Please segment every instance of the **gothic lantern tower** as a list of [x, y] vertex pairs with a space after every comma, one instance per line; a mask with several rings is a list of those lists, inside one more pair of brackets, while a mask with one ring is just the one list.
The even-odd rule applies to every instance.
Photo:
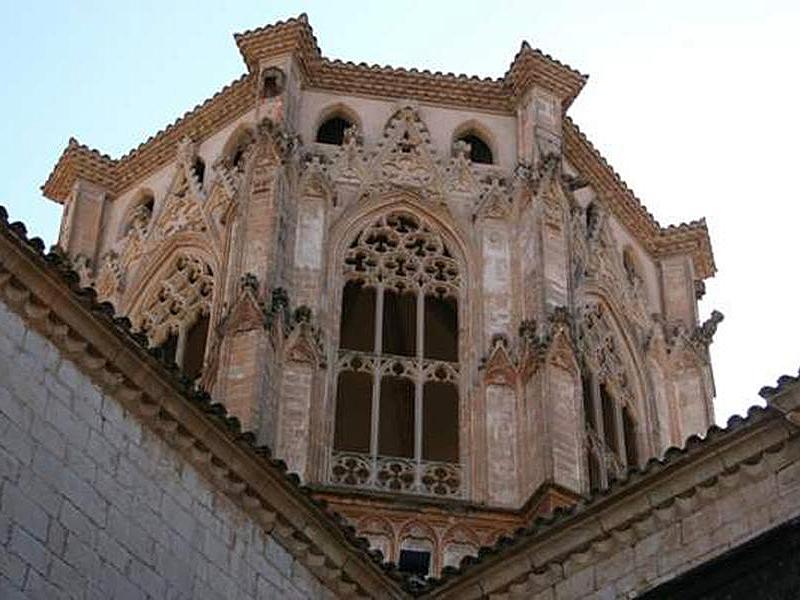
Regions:
[[322, 57], [305, 15], [235, 36], [248, 71], [242, 77], [125, 156], [114, 160], [71, 140], [43, 189], [47, 197], [65, 206], [59, 242], [91, 285], [184, 371], [240, 419], [319, 495], [347, 517], [387, 558], [418, 574], [435, 573], [542, 513], [577, 500], [713, 423], [713, 384], [708, 347], [721, 314], [699, 326], [697, 302], [704, 281], [716, 271], [704, 221], [662, 229], [566, 114], [587, 78], [524, 43], [505, 75], [495, 80], [344, 63]]

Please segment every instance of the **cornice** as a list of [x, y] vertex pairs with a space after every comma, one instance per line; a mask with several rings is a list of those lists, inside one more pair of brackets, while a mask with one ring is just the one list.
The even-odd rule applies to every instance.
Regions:
[[145, 338], [131, 333], [128, 319], [114, 317], [110, 303], [97, 304], [93, 289], [78, 289], [78, 277], [58, 253], [43, 254], [44, 246], [39, 238], [28, 239], [22, 223], [8, 224], [5, 210], [0, 207], [0, 296], [7, 305], [37, 331], [50, 340], [92, 380], [158, 434], [263, 528], [276, 537], [288, 551], [340, 597], [405, 598], [402, 580], [382, 562], [381, 553], [369, 552], [367, 541], [361, 538], [324, 504], [311, 498], [309, 489], [300, 485], [295, 474], [287, 474], [285, 462], [271, 458], [270, 448], [255, 445], [255, 435], [241, 431], [240, 422], [206, 394], [192, 389], [177, 374], [176, 368], [159, 361], [158, 352], [147, 350]]
[[141, 180], [174, 160], [179, 143], [185, 138], [200, 142], [252, 108], [255, 94], [255, 77], [245, 74], [196, 107], [191, 110], [120, 158], [114, 159], [71, 138], [68, 144], [42, 188], [44, 196], [61, 204], [67, 199], [75, 182], [82, 179], [98, 184], [114, 196], [121, 194]]
[[662, 227], [620, 176], [577, 126], [571, 118], [565, 117], [563, 126], [564, 156], [591, 184], [598, 196], [603, 198], [616, 218], [644, 245], [646, 250], [658, 259], [677, 254], [687, 254], [691, 256], [698, 280], [714, 276], [716, 269], [712, 248], [705, 219]]
[[524, 43], [505, 76], [495, 79], [339, 61], [323, 57], [306, 15], [236, 34], [234, 38], [248, 68], [247, 73], [118, 160], [71, 140], [42, 188], [44, 196], [55, 201], [64, 203], [77, 179], [85, 179], [104, 187], [114, 196], [122, 193], [135, 183], [172, 160], [177, 143], [186, 136], [200, 142], [255, 105], [255, 84], [261, 59], [292, 54], [298, 62], [307, 88], [374, 97], [413, 100], [446, 106], [513, 115], [515, 101], [532, 85], [544, 87], [561, 98], [564, 111], [586, 82], [585, 76]]

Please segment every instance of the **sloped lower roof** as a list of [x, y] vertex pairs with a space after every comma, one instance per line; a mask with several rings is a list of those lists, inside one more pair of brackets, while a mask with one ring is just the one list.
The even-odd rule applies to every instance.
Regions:
[[[627, 478], [569, 509], [555, 511], [550, 517], [539, 517], [509, 537], [501, 538], [494, 547], [481, 549], [478, 558], [465, 558], [458, 569], [446, 568], [443, 577], [422, 584], [403, 577], [375, 551], [320, 500], [315, 500], [294, 474], [287, 474], [285, 462], [273, 458], [269, 447], [256, 445], [253, 433], [241, 431], [240, 422], [206, 394], [193, 389], [177, 373], [175, 366], [161, 362], [158, 352], [148, 349], [145, 337], [131, 333], [129, 320], [115, 317], [112, 305], [97, 303], [93, 289], [78, 287], [79, 278], [57, 250], [46, 253], [40, 238], [28, 238], [23, 223], [9, 223], [6, 211], [0, 207], [0, 297], [32, 326], [45, 335], [97, 383], [166, 438], [184, 456], [206, 472], [218, 488], [233, 498], [330, 587], [343, 595], [358, 593], [379, 597], [434, 596], [449, 597], [458, 593], [460, 582], [486, 574], [487, 569], [502, 569], [505, 560], [527, 545], [555, 535], [590, 515], [612, 508], [636, 491], [694, 470], [695, 463], [722, 454], [748, 438], [763, 432], [765, 444], [778, 443], [786, 426], [797, 432], [783, 417], [800, 406], [800, 377], [781, 377], [776, 388], [764, 388], [761, 394], [770, 399], [783, 398], [787, 407], [752, 408], [746, 417], [731, 417], [726, 428], [711, 427], [703, 438], [693, 435], [682, 449], [671, 448], [662, 459], [651, 459], [643, 469], [631, 469]], [[742, 464], [752, 464], [754, 457], [738, 457], [743, 461], [728, 466], [728, 472]], [[674, 502], [677, 496], [661, 492], [663, 506]], [[716, 485], [717, 478], [699, 485]]]

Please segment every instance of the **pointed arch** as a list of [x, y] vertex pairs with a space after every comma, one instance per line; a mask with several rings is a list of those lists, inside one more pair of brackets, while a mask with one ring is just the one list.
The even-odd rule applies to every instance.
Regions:
[[628, 373], [634, 378], [632, 392], [639, 406], [634, 407], [636, 419], [642, 419], [647, 416], [644, 411], [644, 399], [647, 393], [644, 357], [636, 349], [637, 345], [631, 331], [632, 327], [631, 323], [624, 317], [625, 313], [610, 291], [600, 286], [590, 285], [584, 291], [584, 297], [588, 304], [593, 298], [597, 304], [603, 307], [607, 316], [615, 338], [622, 343], [623, 352], [621, 357], [625, 363]]
[[135, 329], [145, 334], [151, 346], [161, 348], [166, 359], [176, 363], [191, 380], [200, 379], [205, 364], [214, 307], [214, 295], [219, 287], [217, 283], [218, 274], [203, 257], [204, 252], [194, 251], [184, 248], [175, 248], [161, 260], [153, 263], [158, 266], [136, 291], [133, 307], [127, 313]]
[[460, 566], [461, 560], [467, 556], [477, 556], [481, 544], [478, 535], [470, 528], [462, 524], [456, 524], [449, 528], [442, 536], [442, 567], [450, 566], [458, 568]]
[[[348, 207], [333, 225], [327, 267], [332, 294], [329, 314], [336, 357], [329, 381], [332, 391], [331, 478], [341, 484], [342, 461], [346, 456], [372, 466], [374, 476], [352, 483], [391, 491], [457, 498], [465, 493], [463, 462], [467, 460], [463, 435], [467, 409], [464, 392], [466, 347], [464, 330], [470, 328], [466, 273], [471, 268], [466, 257], [464, 238], [457, 237], [445, 214], [421, 203], [414, 193], [396, 192]], [[344, 434], [341, 422], [354, 429]]]
[[[457, 126], [453, 133], [451, 144], [452, 145], [459, 141], [464, 141], [472, 145], [470, 156], [472, 162], [484, 164], [496, 164], [498, 155], [498, 145], [491, 129], [481, 122], [475, 119], [471, 119]], [[479, 145], [475, 145], [475, 140], [479, 141]], [[486, 145], [484, 149], [480, 144]]]
[[594, 286], [584, 294], [585, 304], [580, 336], [586, 369], [583, 375], [584, 394], [583, 405], [586, 412], [586, 447], [589, 489], [606, 487], [612, 479], [624, 477], [627, 468], [638, 465], [641, 457], [652, 453], [652, 438], [645, 433], [654, 430], [653, 410], [648, 401], [644, 359], [636, 349], [630, 325], [625, 319], [613, 296], [599, 286]]
[[193, 233], [184, 233], [175, 236], [165, 241], [156, 249], [149, 254], [148, 258], [135, 273], [131, 274], [127, 288], [127, 294], [123, 299], [120, 307], [123, 314], [129, 315], [140, 309], [148, 290], [158, 281], [163, 278], [164, 272], [170, 269], [168, 263], [174, 254], [181, 252], [195, 256], [202, 260], [209, 265], [215, 275], [215, 289], [220, 289], [217, 279], [220, 272], [220, 266], [221, 262], [217, 254], [204, 236]]
[[127, 235], [132, 227], [147, 227], [152, 221], [155, 210], [155, 195], [151, 189], [147, 187], [143, 187], [136, 191], [127, 204], [127, 206], [122, 213], [122, 217], [118, 224], [115, 239], [119, 239]]
[[365, 537], [369, 540], [371, 548], [380, 550], [385, 561], [396, 561], [395, 552], [397, 533], [392, 523], [384, 517], [376, 515], [369, 515], [362, 518], [358, 523], [357, 531], [361, 536]]
[[[344, 102], [335, 102], [324, 107], [317, 116], [312, 132], [314, 141], [318, 143], [333, 143], [337, 145], [341, 145], [344, 139], [345, 130], [350, 127], [356, 127], [358, 131], [363, 131], [361, 119], [356, 111]], [[326, 124], [331, 125], [330, 131], [324, 131], [324, 138], [329, 141], [321, 141], [320, 137]], [[343, 123], [333, 123], [334, 120], [339, 120]]]
[[250, 123], [240, 123], [229, 136], [223, 147], [220, 158], [226, 166], [242, 171], [248, 150], [256, 140], [256, 134], [254, 125]]

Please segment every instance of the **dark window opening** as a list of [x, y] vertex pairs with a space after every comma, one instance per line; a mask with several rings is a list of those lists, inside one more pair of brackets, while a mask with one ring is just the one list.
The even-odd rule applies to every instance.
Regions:
[[146, 195], [141, 204], [141, 206], [145, 207], [150, 214], [152, 214], [154, 209], [154, 199], [151, 194]]
[[384, 289], [383, 308], [382, 347], [383, 353], [407, 356], [416, 356], [416, 305], [417, 301], [416, 294], [410, 292], [399, 293], [392, 289]]
[[375, 289], [364, 286], [361, 282], [348, 281], [343, 288], [342, 309], [340, 327], [340, 348], [365, 352], [373, 352], [375, 343], [374, 335], [375, 323]]
[[264, 72], [262, 79], [262, 85], [261, 94], [263, 98], [271, 98], [276, 97], [282, 93], [284, 85], [284, 74], [280, 69], [274, 68], [270, 68]]
[[424, 343], [424, 357], [428, 358], [454, 362], [458, 362], [458, 307], [456, 299], [451, 297], [425, 296]]
[[600, 392], [603, 420], [605, 445], [617, 453], [619, 452], [618, 443], [614, 401], [610, 395], [605, 385], [600, 385]]
[[428, 576], [430, 570], [431, 554], [427, 551], [401, 549], [398, 564], [398, 569], [400, 572], [418, 576], [424, 578]]
[[622, 414], [627, 463], [629, 467], [638, 466], [638, 456], [635, 423], [627, 406], [622, 408]]
[[602, 488], [602, 482], [601, 465], [594, 453], [590, 449], [587, 453], [588, 468], [589, 474], [589, 485], [591, 493]]
[[188, 331], [187, 331], [183, 357], [183, 368], [184, 374], [192, 380], [200, 376], [203, 366], [209, 326], [209, 315], [201, 315]]
[[493, 154], [488, 144], [475, 134], [471, 133], [458, 138], [459, 140], [470, 145], [470, 160], [475, 163], [488, 164], [493, 164]]
[[414, 454], [414, 415], [415, 393], [414, 384], [410, 379], [391, 375], [381, 378], [380, 401], [379, 446], [378, 453], [383, 456], [412, 458]]
[[201, 157], [196, 157], [193, 163], [192, 169], [200, 184], [202, 185], [204, 180], [205, 168], [205, 164]]
[[175, 363], [178, 343], [178, 337], [176, 333], [171, 333], [161, 345], [160, 348], [162, 358], [169, 364]]
[[591, 236], [594, 232], [599, 220], [599, 215], [598, 210], [596, 205], [592, 201], [586, 208], [585, 214], [586, 218], [586, 230], [588, 235]]
[[370, 451], [372, 397], [372, 390], [373, 384], [371, 375], [359, 372], [345, 371], [339, 374], [337, 386], [334, 446], [337, 450], [366, 453]]
[[316, 142], [326, 144], [343, 145], [345, 131], [352, 126], [351, 122], [339, 116], [335, 116], [325, 121], [318, 129], [316, 137]]
[[432, 381], [425, 383], [423, 390], [422, 459], [427, 460], [455, 463], [459, 462], [459, 448], [458, 435], [459, 421], [458, 392], [456, 387], [453, 383]]
[[595, 415], [592, 397], [592, 382], [589, 376], [582, 377], [583, 399], [583, 407], [587, 428], [592, 431], [596, 431], [596, 426]]
[[231, 162], [233, 167], [238, 169], [243, 166], [243, 162], [244, 154], [246, 149], [244, 145], [238, 145], [234, 151], [231, 158]]

